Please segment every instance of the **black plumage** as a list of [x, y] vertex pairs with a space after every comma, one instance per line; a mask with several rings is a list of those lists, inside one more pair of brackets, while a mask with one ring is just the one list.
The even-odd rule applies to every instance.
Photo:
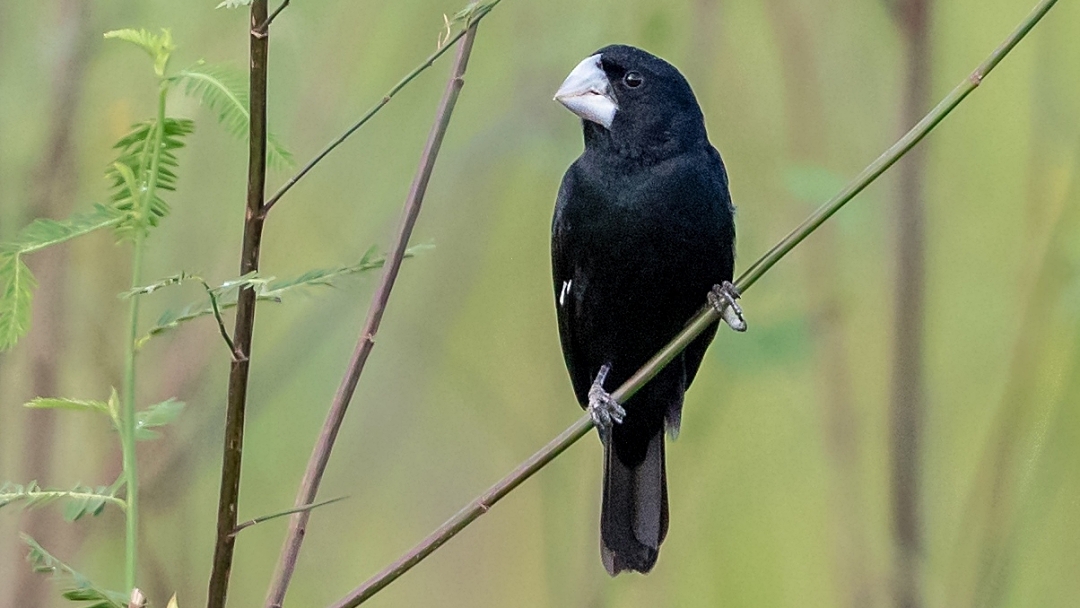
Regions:
[[[565, 173], [556, 203], [552, 232], [553, 276], [561, 344], [577, 400], [588, 408], [593, 381], [603, 366], [611, 366], [604, 385], [613, 391], [679, 332], [704, 303], [713, 286], [732, 280], [735, 232], [727, 175], [720, 155], [707, 139], [702, 112], [688, 83], [674, 66], [638, 48], [617, 45], [605, 47], [576, 67], [555, 98], [583, 118], [585, 150]], [[625, 404], [625, 419], [604, 434], [605, 461], [601, 533], [602, 560], [611, 576], [625, 570], [648, 572], [654, 566], [668, 527], [664, 430], [677, 434], [685, 391], [693, 380], [717, 328], [715, 323]]]

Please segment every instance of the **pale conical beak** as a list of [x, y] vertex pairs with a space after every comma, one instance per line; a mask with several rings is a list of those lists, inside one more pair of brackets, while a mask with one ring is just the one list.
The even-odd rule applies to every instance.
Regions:
[[562, 104], [569, 110], [583, 119], [599, 124], [610, 130], [615, 115], [618, 109], [617, 104], [612, 94], [611, 84], [601, 66], [601, 56], [597, 54], [589, 57], [578, 64], [567, 77], [555, 94], [554, 99]]

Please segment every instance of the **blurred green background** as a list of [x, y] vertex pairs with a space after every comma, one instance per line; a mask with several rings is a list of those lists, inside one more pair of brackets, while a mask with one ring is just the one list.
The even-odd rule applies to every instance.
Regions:
[[[549, 223], [558, 180], [582, 147], [578, 120], [550, 99], [569, 69], [595, 49], [617, 41], [642, 46], [678, 65], [696, 89], [714, 142], [727, 162], [737, 214], [742, 269], [895, 140], [901, 130], [907, 48], [889, 1], [625, 1], [506, 0], [482, 23], [461, 97], [413, 241], [436, 247], [406, 263], [319, 496], [351, 498], [316, 511], [286, 605], [326, 606], [395, 558], [579, 416], [559, 351], [549, 269]], [[751, 331], [719, 334], [687, 399], [682, 435], [668, 450], [672, 529], [653, 574], [608, 579], [597, 555], [601, 450], [588, 436], [423, 564], [371, 601], [372, 606], [891, 606], [897, 594], [890, 445], [898, 173], [889, 173], [765, 277], [743, 300]], [[969, 100], [925, 142], [926, 259], [924, 337], [925, 418], [919, 438], [921, 545], [915, 569], [925, 606], [1080, 606], [1080, 360], [1080, 36], [1080, 2], [1061, 2]], [[216, 2], [0, 0], [0, 240], [39, 214], [61, 217], [104, 199], [111, 143], [153, 111], [155, 81], [140, 51], [99, 35], [120, 27], [172, 28], [177, 69], [199, 59], [246, 68], [247, 15], [213, 8]], [[102, 399], [120, 382], [124, 308], [115, 295], [127, 288], [129, 253], [104, 232], [28, 258], [40, 281], [31, 335], [0, 359], [0, 479], [62, 486], [111, 483], [120, 467], [114, 438], [100, 419], [21, 409], [42, 385], [62, 396]], [[140, 446], [143, 495], [141, 585], [159, 606], [175, 591], [186, 608], [204, 603], [213, 539], [228, 357], [212, 323], [204, 320], [149, 344], [140, 358], [140, 403], [176, 396], [190, 405], [163, 439]], [[303, 163], [434, 49], [443, 18], [462, 7], [447, 0], [368, 2], [294, 2], [272, 26], [270, 83], [271, 127]], [[376, 274], [258, 308], [240, 519], [291, 507], [303, 467], [357, 337]], [[266, 226], [262, 268], [276, 277], [357, 260], [371, 244], [387, 247], [449, 68], [444, 58], [283, 199]], [[180, 190], [169, 198], [175, 212], [150, 239], [146, 278], [191, 271], [221, 282], [237, 273], [247, 151], [193, 101], [176, 95], [169, 114], [195, 117], [199, 126], [181, 155]], [[0, 606], [63, 605], [47, 578], [28, 573], [18, 530], [29, 530], [49, 549], [107, 586], [120, 587], [123, 523], [116, 513], [65, 525], [54, 508], [26, 514], [13, 507], [0, 512]], [[1035, 0], [953, 0], [931, 3], [929, 94], [934, 102], [970, 72], [1028, 12]], [[230, 596], [233, 606], [260, 606], [283, 538], [285, 519], [247, 529], [239, 538]], [[193, 287], [146, 297], [144, 323], [201, 295]], [[277, 170], [272, 190], [290, 175]]]

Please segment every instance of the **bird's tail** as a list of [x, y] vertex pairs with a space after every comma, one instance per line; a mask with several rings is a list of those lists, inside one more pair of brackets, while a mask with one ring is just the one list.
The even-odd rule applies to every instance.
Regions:
[[658, 557], [659, 548], [667, 533], [669, 512], [666, 483], [664, 435], [662, 429], [650, 439], [643, 461], [636, 465], [627, 465], [616, 456], [611, 434], [605, 442], [605, 462], [601, 520], [601, 556], [608, 573], [613, 576], [627, 569], [647, 574], [653, 567]]

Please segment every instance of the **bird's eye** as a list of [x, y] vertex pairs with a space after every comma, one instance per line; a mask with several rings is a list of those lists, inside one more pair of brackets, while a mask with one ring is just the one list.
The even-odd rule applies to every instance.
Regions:
[[636, 88], [643, 84], [643, 80], [642, 75], [636, 72], [633, 71], [626, 73], [623, 80], [626, 85], [631, 88]]

